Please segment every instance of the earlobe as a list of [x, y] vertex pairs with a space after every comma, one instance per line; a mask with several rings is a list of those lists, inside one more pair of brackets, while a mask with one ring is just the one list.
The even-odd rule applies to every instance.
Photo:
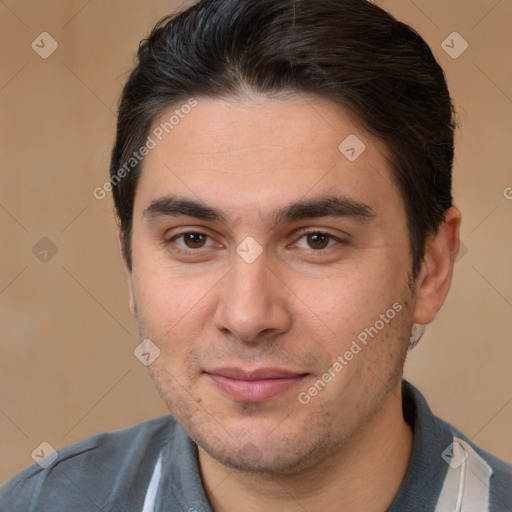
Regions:
[[449, 290], [453, 273], [454, 264], [460, 245], [459, 233], [461, 218], [460, 211], [453, 206], [445, 212], [444, 220], [439, 227], [437, 233], [428, 240], [425, 249], [425, 254], [420, 272], [416, 282], [417, 298], [414, 319], [414, 323], [424, 325], [432, 321], [443, 304]]

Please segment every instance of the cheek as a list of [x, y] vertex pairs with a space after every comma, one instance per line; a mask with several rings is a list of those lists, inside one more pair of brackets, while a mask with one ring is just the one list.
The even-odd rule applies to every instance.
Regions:
[[158, 345], [163, 355], [167, 355], [166, 359], [173, 361], [177, 358], [181, 360], [189, 354], [197, 341], [208, 317], [213, 315], [212, 305], [208, 295], [215, 286], [215, 280], [212, 284], [207, 276], [194, 279], [188, 279], [175, 273], [149, 266], [140, 265], [134, 268], [134, 291], [137, 315], [137, 319], [142, 336], [150, 339]]
[[396, 302], [400, 302], [404, 288], [404, 276], [380, 271], [380, 266], [373, 269], [368, 265], [363, 269], [353, 268], [349, 271], [332, 272], [327, 279], [313, 281], [302, 278], [295, 283], [294, 292], [309, 309], [312, 323], [316, 318], [321, 321], [331, 334], [331, 338], [333, 345], [356, 335], [362, 330], [372, 325]]
[[135, 297], [139, 305], [139, 310], [144, 309], [143, 313], [156, 315], [160, 321], [168, 322], [184, 316], [196, 306], [214, 284], [213, 276], [208, 272], [197, 273], [189, 272], [182, 266], [173, 265], [170, 259], [166, 255], [165, 250], [152, 248], [148, 243], [134, 252], [134, 258], [133, 273]]

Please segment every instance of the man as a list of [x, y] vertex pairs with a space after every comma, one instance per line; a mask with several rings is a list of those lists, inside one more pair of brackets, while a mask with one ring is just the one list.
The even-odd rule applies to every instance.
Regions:
[[172, 414], [116, 432], [99, 435], [58, 451], [56, 460], [29, 468], [9, 481], [0, 494], [1, 511], [270, 511], [511, 511], [512, 468], [479, 448], [457, 430], [433, 416], [420, 393], [401, 378], [407, 350], [440, 309], [448, 293], [459, 242], [460, 212], [452, 205], [453, 110], [444, 75], [425, 42], [414, 31], [365, 0], [203, 0], [178, 15], [163, 20], [139, 49], [139, 62], [123, 91], [110, 172], [132, 312], [136, 315], [151, 377]]

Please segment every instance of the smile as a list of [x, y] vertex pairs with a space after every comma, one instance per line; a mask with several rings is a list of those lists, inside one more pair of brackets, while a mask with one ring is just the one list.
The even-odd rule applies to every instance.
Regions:
[[206, 373], [218, 389], [226, 395], [238, 402], [260, 403], [265, 402], [285, 392], [301, 383], [307, 374], [296, 373], [281, 369], [271, 368], [262, 368], [250, 372], [246, 372], [236, 368], [222, 368]]

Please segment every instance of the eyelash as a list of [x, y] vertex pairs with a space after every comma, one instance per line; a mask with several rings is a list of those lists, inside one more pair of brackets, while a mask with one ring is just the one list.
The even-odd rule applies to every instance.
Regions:
[[[319, 249], [315, 249], [311, 248], [307, 249], [302, 249], [312, 253], [324, 253], [331, 252], [330, 249], [337, 245], [346, 245], [347, 241], [341, 239], [330, 233], [318, 230], [310, 230], [301, 232], [295, 242], [291, 245], [295, 245], [302, 239], [310, 235], [321, 235], [329, 238], [328, 244], [332, 241], [336, 242], [336, 243], [327, 248]], [[174, 235], [171, 237], [165, 239], [164, 244], [167, 247], [177, 240], [187, 235], [198, 235], [206, 237], [210, 240], [214, 239], [205, 233], [198, 231], [186, 231]], [[211, 245], [204, 248], [202, 247], [197, 249], [187, 248], [177, 245], [177, 251], [188, 254], [196, 253], [197, 254], [201, 254], [205, 249], [207, 250]]]

